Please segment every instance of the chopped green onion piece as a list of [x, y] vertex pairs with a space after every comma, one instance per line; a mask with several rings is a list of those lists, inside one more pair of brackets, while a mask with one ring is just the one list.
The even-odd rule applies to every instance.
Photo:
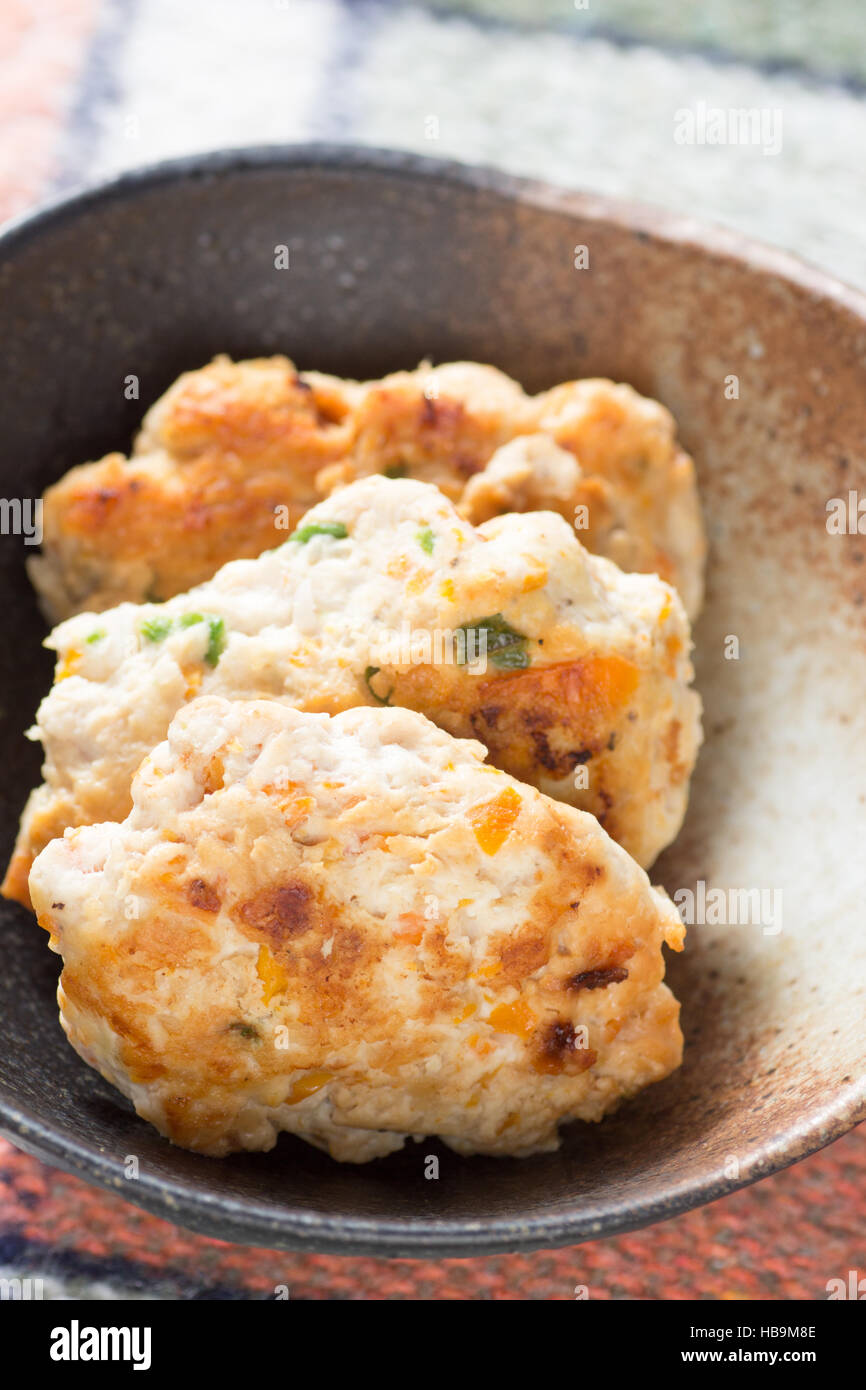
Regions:
[[170, 619], [158, 618], [144, 621], [141, 626], [141, 633], [148, 641], [161, 642], [176, 628], [184, 630], [202, 623], [208, 624], [208, 641], [204, 659], [210, 666], [215, 667], [225, 648], [226, 642], [225, 624], [223, 619], [214, 615], [195, 612], [184, 614], [178, 619], [176, 624]]
[[394, 687], [392, 687], [384, 698], [377, 694], [373, 689], [371, 683], [372, 677], [379, 673], [381, 668], [373, 666], [368, 666], [365, 671], [364, 675], [364, 679], [370, 694], [378, 704], [385, 706], [390, 705], [390, 698], [393, 693]]
[[257, 1042], [262, 1041], [256, 1028], [249, 1024], [244, 1022], [234, 1022], [229, 1025], [229, 1030], [237, 1033], [246, 1040]]
[[211, 614], [190, 613], [182, 616], [179, 621], [179, 625], [183, 630], [200, 623], [207, 623], [209, 631], [209, 637], [208, 644], [204, 659], [210, 666], [215, 667], [225, 648], [226, 642], [225, 624], [223, 619]]
[[226, 646], [226, 636], [224, 619], [208, 615], [209, 638], [207, 650], [205, 654], [205, 661], [212, 667], [216, 666]]
[[429, 555], [433, 552], [435, 538], [432, 529], [428, 527], [417, 533], [416, 538], [424, 551]]
[[102, 639], [106, 636], [106, 631], [103, 629], [97, 629], [90, 633], [85, 640], [87, 644], [92, 644]]
[[465, 664], [470, 646], [469, 633], [486, 633], [486, 653], [493, 665], [501, 669], [524, 669], [530, 665], [530, 657], [526, 649], [529, 638], [518, 632], [506, 621], [501, 613], [492, 615], [463, 625], [456, 630], [466, 634], [465, 640], [458, 648], [458, 664]]
[[161, 618], [156, 618], [143, 621], [140, 629], [143, 636], [149, 641], [156, 643], [163, 641], [169, 634], [172, 628], [172, 620]]
[[288, 539], [305, 545], [314, 535], [326, 535], [338, 539], [342, 539], [348, 537], [348, 530], [342, 522], [324, 522], [320, 523], [311, 523], [297, 529]]

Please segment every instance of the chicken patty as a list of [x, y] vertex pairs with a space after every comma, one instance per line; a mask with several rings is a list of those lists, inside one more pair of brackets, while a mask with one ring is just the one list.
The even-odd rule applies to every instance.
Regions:
[[[625, 386], [602, 380], [577, 381], [531, 397], [498, 369], [474, 363], [453, 363], [360, 383], [298, 370], [283, 356], [235, 363], [224, 357], [181, 377], [149, 411], [128, 459], [118, 452], [71, 470], [44, 494], [42, 553], [29, 561], [29, 571], [50, 622], [83, 610], [99, 611], [123, 601], [162, 601], [208, 579], [228, 560], [256, 556], [274, 543], [274, 516], [284, 508], [290, 525], [333, 488], [374, 472], [435, 483], [476, 523], [504, 510], [554, 509], [574, 525], [588, 548], [629, 570], [658, 573], [676, 586], [691, 617], [701, 605], [705, 545], [692, 460], [677, 444], [673, 419], [665, 408]], [[553, 440], [572, 467], [566, 491], [541, 463], [534, 484], [504, 482], [497, 451], [517, 438], [541, 434]], [[532, 472], [537, 454], [528, 450], [528, 467]]]
[[272, 1148], [280, 1131], [292, 1132], [341, 1161], [363, 1162], [399, 1149], [409, 1136], [437, 1135], [461, 1154], [524, 1155], [557, 1148], [560, 1123], [600, 1119], [622, 1099], [672, 1072], [682, 1057], [677, 1003], [664, 981], [663, 942], [679, 951], [684, 928], [672, 904], [591, 816], [554, 801], [486, 764], [480, 743], [454, 740], [418, 714], [396, 709], [356, 709], [334, 716], [299, 713], [282, 702], [200, 698], [181, 711], [133, 779], [133, 810], [122, 824], [91, 825], [53, 841], [36, 859], [30, 879], [34, 905], [64, 963], [59, 992], [62, 1025], [77, 1052], [132, 1100], [137, 1112], [177, 1144], [211, 1155]]
[[346, 455], [352, 436], [351, 409], [345, 385], [333, 378], [300, 377], [292, 363], [281, 357], [234, 363], [221, 357], [204, 368], [181, 376], [148, 412], [129, 459], [119, 452], [69, 470], [44, 496], [42, 553], [28, 560], [28, 571], [48, 620], [54, 622], [80, 611], [99, 611], [125, 601], [160, 601], [208, 579], [229, 559], [256, 556], [275, 543], [275, 508], [288, 505], [290, 525], [323, 495], [315, 487], [316, 472]]
[[420, 711], [452, 734], [482, 740], [496, 766], [598, 816], [609, 833], [646, 867], [675, 836], [681, 823], [700, 736], [700, 701], [691, 688], [689, 625], [674, 589], [655, 576], [623, 573], [610, 561], [588, 554], [561, 516], [548, 512], [504, 515], [475, 529], [433, 485], [375, 476], [344, 487], [308, 513], [290, 540], [256, 559], [230, 562], [208, 583], [159, 605], [121, 605], [103, 614], [80, 614], [58, 627], [45, 643], [58, 653], [54, 687], [39, 707], [34, 735], [45, 746], [44, 781], [27, 803], [3, 892], [27, 902], [27, 877], [34, 855], [68, 826], [123, 819], [130, 807], [130, 781], [142, 758], [162, 739], [176, 710], [200, 693], [242, 698], [285, 695], [299, 709], [335, 713], [353, 706], [391, 703]]

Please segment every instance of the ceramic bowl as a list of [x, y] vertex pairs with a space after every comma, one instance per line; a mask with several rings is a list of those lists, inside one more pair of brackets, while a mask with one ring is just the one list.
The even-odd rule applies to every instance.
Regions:
[[[70, 1050], [58, 1025], [54, 998], [58, 965], [28, 913], [7, 902], [0, 907], [0, 1129], [20, 1147], [175, 1222], [223, 1239], [275, 1247], [417, 1256], [464, 1255], [571, 1243], [670, 1217], [800, 1159], [866, 1117], [864, 869], [866, 823], [866, 536], [856, 532], [857, 485], [866, 491], [866, 297], [784, 255], [683, 218], [412, 156], [325, 146], [216, 153], [137, 172], [12, 225], [0, 239], [0, 464], [4, 497], [36, 497], [69, 466], [127, 445], [144, 409], [181, 372], [225, 351], [237, 357], [285, 351], [301, 366], [367, 378], [429, 358], [492, 361], [533, 391], [575, 376], [609, 375], [667, 403], [696, 459], [711, 544], [706, 609], [696, 628], [697, 683], [704, 698], [706, 734], [683, 832], [652, 873], [670, 892], [691, 891], [698, 920], [668, 976], [682, 1002], [686, 1047], [683, 1068], [597, 1126], [572, 1126], [556, 1154], [525, 1160], [462, 1159], [430, 1142], [366, 1166], [341, 1165], [285, 1135], [272, 1153], [212, 1160], [171, 1147]], [[38, 779], [39, 751], [22, 736], [52, 675], [41, 622], [25, 575], [23, 539], [0, 536], [0, 600], [3, 606], [0, 851], [6, 857], [26, 793]], [[845, 503], [847, 529], [827, 529], [831, 499]], [[425, 1180], [421, 1153], [440, 1153], [439, 1181]], [[141, 400], [125, 399], [126, 375], [139, 376]], [[274, 269], [277, 245], [289, 246], [290, 269]], [[139, 1178], [126, 1180], [125, 1158], [139, 1157]]]

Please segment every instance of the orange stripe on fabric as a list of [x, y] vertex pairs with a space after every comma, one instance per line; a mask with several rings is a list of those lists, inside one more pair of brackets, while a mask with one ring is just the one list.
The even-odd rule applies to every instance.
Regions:
[[0, 6], [0, 221], [16, 215], [40, 199], [54, 169], [71, 94], [84, 61], [100, 8], [96, 0], [6, 0]]

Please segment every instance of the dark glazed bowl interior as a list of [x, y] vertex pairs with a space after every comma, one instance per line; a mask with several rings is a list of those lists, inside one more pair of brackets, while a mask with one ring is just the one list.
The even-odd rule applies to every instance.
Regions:
[[[143, 411], [179, 373], [223, 351], [237, 357], [283, 351], [303, 366], [366, 378], [429, 358], [491, 361], [534, 390], [574, 376], [602, 375], [628, 381], [670, 406], [697, 461], [712, 544], [707, 608], [696, 630], [698, 682], [706, 704], [706, 737], [684, 832], [652, 873], [669, 888], [779, 889], [785, 907], [782, 928], [697, 926], [668, 974], [684, 1006], [685, 1066], [597, 1127], [571, 1127], [558, 1154], [523, 1161], [462, 1159], [428, 1141], [365, 1167], [343, 1166], [285, 1136], [272, 1153], [212, 1161], [169, 1146], [70, 1051], [55, 1017], [56, 960], [24, 910], [2, 903], [0, 1129], [16, 1143], [171, 1220], [228, 1240], [342, 1252], [455, 1255], [568, 1243], [654, 1221], [720, 1195], [817, 1149], [865, 1115], [863, 835], [866, 824], [866, 642], [866, 536], [828, 536], [825, 501], [863, 484], [866, 399], [866, 299], [781, 255], [665, 215], [407, 156], [308, 147], [213, 155], [134, 174], [11, 228], [0, 241], [2, 495], [34, 498], [69, 466], [128, 444]], [[38, 780], [39, 751], [21, 737], [51, 679], [42, 626], [24, 573], [22, 540], [0, 537], [3, 616], [0, 826], [6, 856], [27, 790]], [[425, 1179], [425, 1154], [440, 1154], [440, 1179]], [[590, 269], [574, 270], [574, 247], [589, 247]], [[124, 1158], [139, 1156], [139, 1180], [124, 1180]], [[139, 377], [141, 400], [125, 399], [124, 379]], [[290, 269], [275, 270], [276, 246], [290, 247]], [[739, 660], [725, 659], [725, 638], [738, 637]], [[727, 377], [738, 377], [738, 398], [724, 391]]]

